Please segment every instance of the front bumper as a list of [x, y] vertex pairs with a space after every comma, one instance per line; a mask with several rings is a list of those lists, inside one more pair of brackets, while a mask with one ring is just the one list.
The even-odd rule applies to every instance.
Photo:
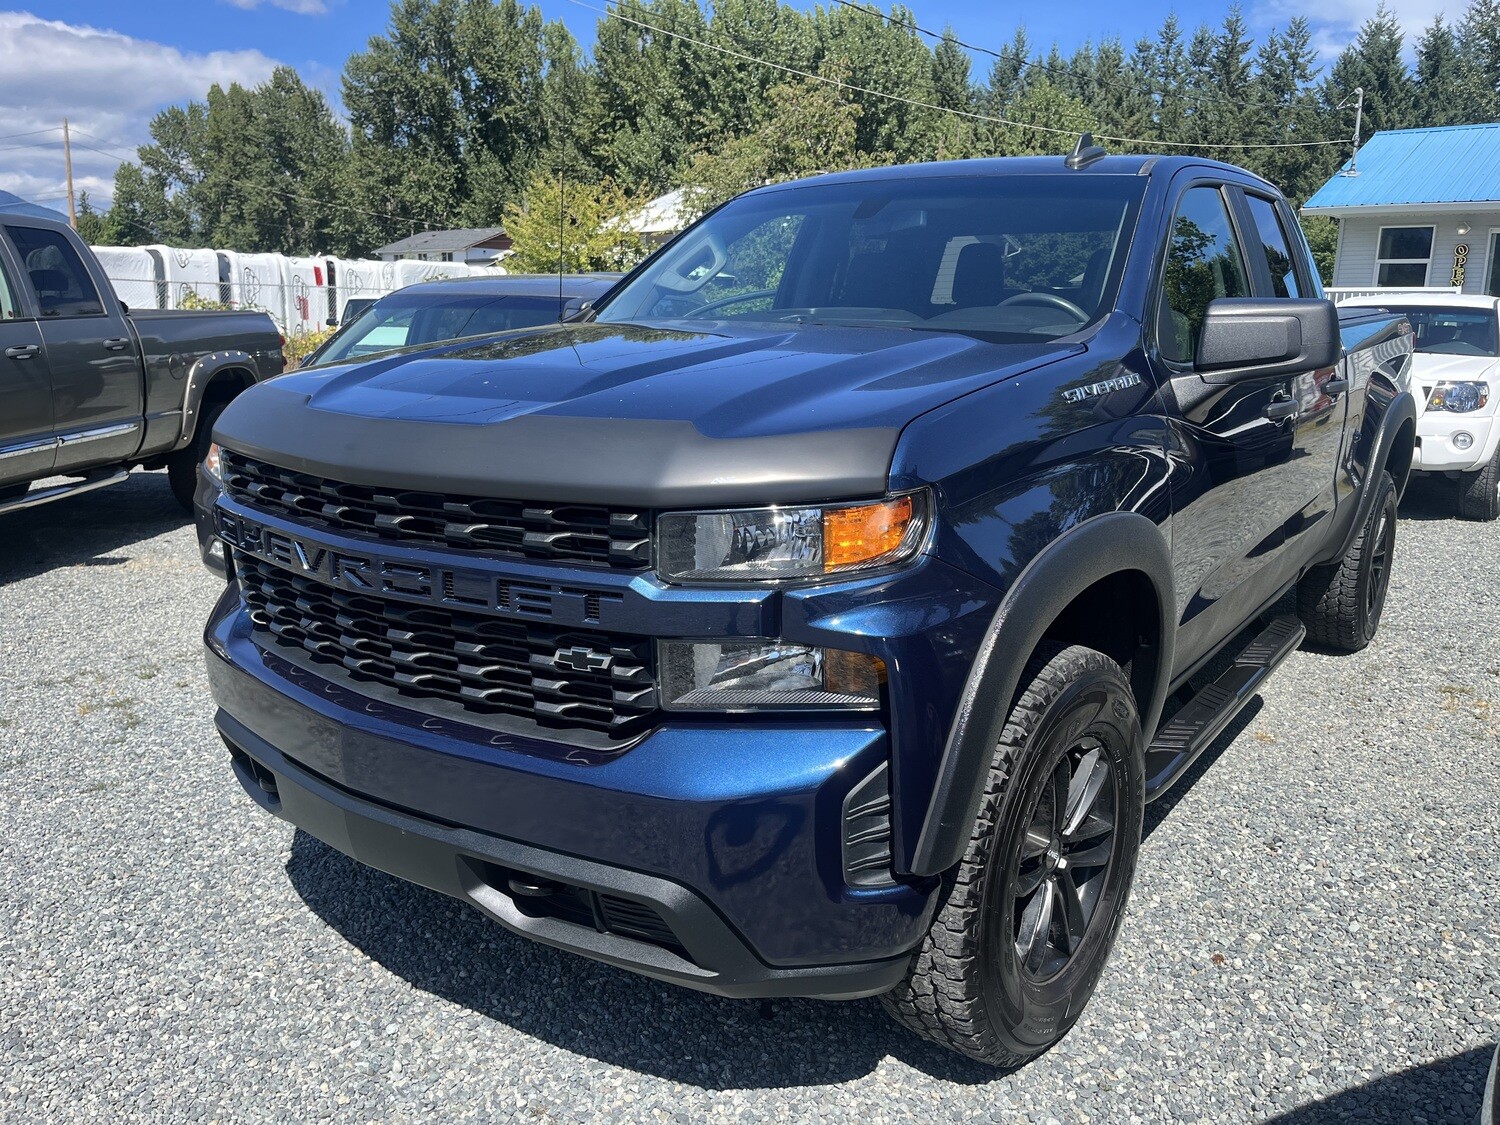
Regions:
[[[1483, 468], [1494, 456], [1497, 442], [1500, 438], [1500, 424], [1493, 415], [1459, 414], [1443, 411], [1432, 411], [1419, 416], [1417, 424], [1417, 443], [1413, 464], [1414, 469], [1427, 472], [1473, 471]], [[1453, 440], [1457, 434], [1468, 434], [1473, 440], [1468, 449], [1459, 449]]]
[[[534, 940], [665, 981], [727, 996], [804, 996], [847, 1000], [888, 991], [903, 977], [909, 957], [902, 955], [870, 962], [778, 968], [764, 964], [707, 900], [671, 880], [530, 846], [485, 833], [428, 820], [360, 798], [298, 766], [223, 711], [218, 720], [242, 786], [264, 808], [359, 861], [400, 878], [467, 901], [506, 928]], [[534, 896], [516, 893], [515, 887], [537, 890], [549, 882], [582, 891], [599, 921], [594, 925], [536, 910]], [[664, 942], [649, 916], [654, 916], [672, 936]], [[632, 932], [613, 932], [610, 925], [623, 925]], [[655, 936], [659, 940], [641, 940], [631, 933]]]

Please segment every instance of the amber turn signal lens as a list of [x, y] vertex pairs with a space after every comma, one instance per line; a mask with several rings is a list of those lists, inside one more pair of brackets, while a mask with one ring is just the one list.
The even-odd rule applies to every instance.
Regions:
[[825, 571], [832, 571], [868, 564], [900, 549], [911, 529], [915, 512], [912, 497], [904, 496], [881, 503], [825, 511], [823, 523], [823, 554]]

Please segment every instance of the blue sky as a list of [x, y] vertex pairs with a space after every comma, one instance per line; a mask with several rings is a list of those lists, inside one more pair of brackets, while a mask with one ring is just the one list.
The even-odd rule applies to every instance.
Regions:
[[[106, 204], [118, 160], [147, 138], [147, 122], [160, 107], [201, 96], [213, 81], [259, 82], [278, 63], [288, 64], [336, 99], [343, 60], [385, 29], [390, 5], [384, 0], [37, 0], [26, 8], [6, 8], [0, 0], [0, 187], [46, 203], [63, 198], [59, 121], [67, 115], [76, 129], [75, 176], [78, 186]], [[1172, 10], [1187, 28], [1222, 19], [1226, 0], [1146, 0], [1011, 4], [985, 0], [906, 0], [920, 23], [937, 29], [948, 23], [962, 40], [997, 49], [1024, 23], [1033, 44], [1043, 52], [1055, 41], [1066, 53], [1085, 41], [1116, 35], [1129, 43], [1156, 30]], [[1378, 0], [1323, 0], [1306, 14], [1313, 20], [1316, 44], [1329, 59], [1351, 39], [1360, 22], [1374, 12]], [[1242, 0], [1245, 18], [1256, 37], [1282, 25], [1300, 9], [1311, 9], [1303, 0]], [[1392, 0], [1390, 5], [1413, 36], [1441, 10], [1457, 18], [1464, 0]], [[593, 42], [597, 13], [568, 0], [539, 0], [546, 17], [563, 19], [586, 47]], [[979, 57], [974, 72], [982, 76], [989, 61]], [[584, 0], [592, 8], [603, 7], [603, 0]]]

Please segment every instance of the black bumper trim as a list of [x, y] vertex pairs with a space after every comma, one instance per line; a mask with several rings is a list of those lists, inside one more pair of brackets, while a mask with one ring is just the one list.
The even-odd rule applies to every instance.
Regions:
[[[670, 880], [541, 849], [470, 829], [433, 822], [356, 796], [298, 766], [222, 709], [215, 718], [223, 739], [250, 762], [235, 761], [235, 773], [245, 790], [260, 806], [356, 860], [394, 876], [466, 901], [516, 934], [663, 981], [729, 997], [805, 997], [825, 999], [857, 999], [888, 991], [904, 977], [908, 956], [870, 962], [790, 968], [771, 967], [762, 962], [709, 903], [694, 892]], [[650, 943], [594, 930], [559, 918], [530, 916], [518, 909], [510, 894], [485, 880], [485, 863], [645, 904], [661, 914], [689, 956]]]

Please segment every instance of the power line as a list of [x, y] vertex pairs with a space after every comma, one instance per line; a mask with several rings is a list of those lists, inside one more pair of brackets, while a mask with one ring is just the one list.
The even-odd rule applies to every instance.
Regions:
[[[8, 140], [22, 137], [33, 136], [58, 130], [60, 130], [60, 126], [54, 126], [28, 132], [23, 132], [4, 135], [0, 135], [0, 140]], [[28, 147], [26, 146], [15, 146], [18, 147]]]
[[[618, 8], [602, 9], [581, 0], [569, 0], [575, 5], [667, 37], [803, 78], [824, 83], [839, 88], [920, 108], [980, 121], [1076, 138], [1079, 131], [1012, 120], [997, 116], [942, 106], [856, 85], [822, 75], [801, 70], [719, 45], [705, 42], [623, 14]], [[1097, 140], [1152, 149], [1163, 147], [1195, 149], [1272, 149], [1339, 145], [1347, 143], [1344, 139], [1311, 141], [1213, 144], [1139, 139], [1094, 134]]]

